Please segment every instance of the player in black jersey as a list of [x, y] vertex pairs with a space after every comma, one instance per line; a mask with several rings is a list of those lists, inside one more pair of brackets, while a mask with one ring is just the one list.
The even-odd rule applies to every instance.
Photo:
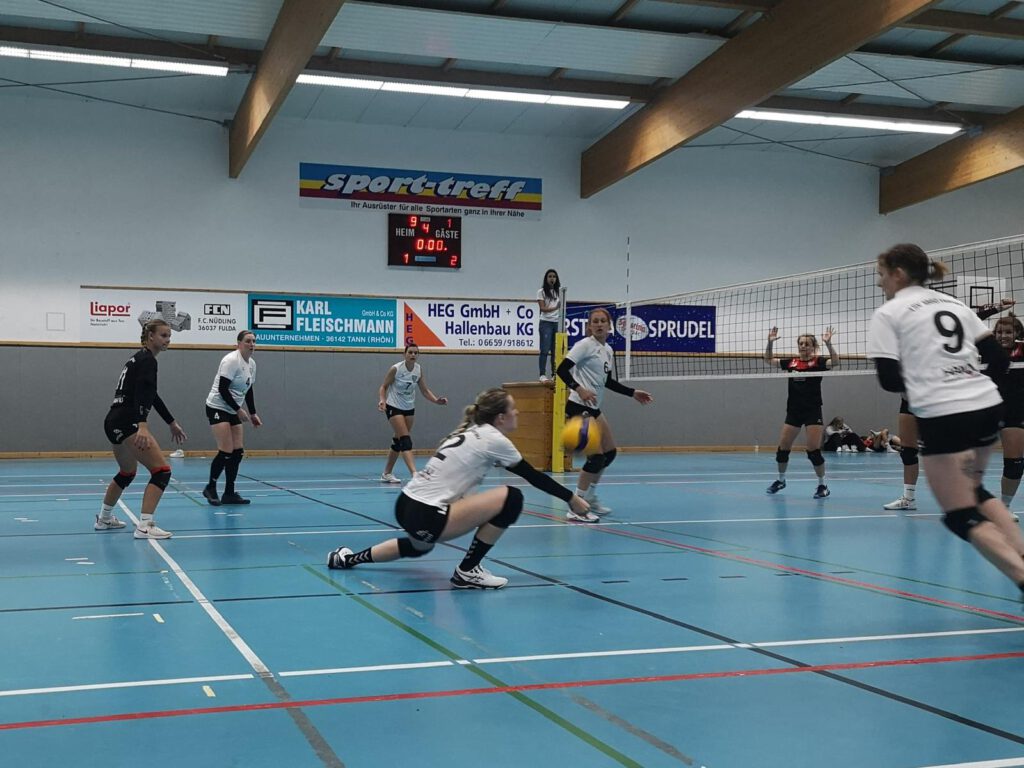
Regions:
[[[1001, 481], [1001, 500], [1009, 508], [1024, 474], [1024, 323], [1012, 313], [996, 321], [993, 331], [996, 340], [1009, 356], [1010, 365], [1005, 374], [993, 377], [1004, 402], [1003, 423], [1000, 436], [1003, 451], [1003, 473]], [[1014, 519], [1019, 517], [1011, 512]]]
[[137, 465], [141, 462], [150, 472], [151, 476], [143, 496], [140, 518], [133, 537], [141, 539], [168, 539], [172, 534], [156, 526], [153, 519], [156, 507], [171, 477], [171, 469], [147, 424], [150, 409], [154, 409], [169, 426], [173, 440], [180, 445], [187, 439], [185, 432], [170, 413], [157, 393], [157, 355], [168, 348], [172, 331], [164, 320], [153, 320], [145, 324], [141, 333], [142, 349], [134, 354], [125, 364], [116, 385], [114, 399], [104, 422], [104, 428], [120, 470], [108, 486], [94, 528], [98, 531], [124, 528], [126, 524], [113, 515], [113, 508], [136, 475]]
[[792, 376], [788, 383], [787, 411], [776, 454], [778, 477], [767, 489], [767, 493], [774, 494], [786, 487], [785, 475], [792, 446], [801, 429], [806, 428], [806, 443], [807, 455], [818, 478], [818, 484], [813, 498], [824, 498], [830, 495], [825, 479], [825, 460], [821, 451], [823, 427], [821, 389], [821, 377], [807, 374], [831, 369], [839, 365], [839, 357], [831, 342], [834, 332], [830, 325], [821, 336], [829, 354], [828, 358], [817, 355], [819, 344], [814, 334], [803, 334], [798, 337], [797, 344], [799, 353], [797, 357], [776, 358], [771, 350], [778, 337], [778, 327], [772, 327], [768, 336], [764, 357], [765, 362], [773, 367], [777, 365]]

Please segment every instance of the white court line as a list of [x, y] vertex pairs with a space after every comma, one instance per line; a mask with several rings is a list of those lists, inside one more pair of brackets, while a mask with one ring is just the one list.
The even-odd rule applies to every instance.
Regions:
[[76, 616], [72, 617], [72, 620], [85, 620], [104, 619], [128, 617], [135, 617], [144, 616], [145, 614], [141, 612], [135, 613], [114, 614], [98, 615], [90, 615]]
[[225, 681], [254, 679], [254, 675], [247, 673], [243, 674], [186, 678], [159, 679], [63, 686], [8, 690], [0, 691], [0, 697], [8, 697], [28, 695], [61, 693], [100, 690], [105, 690], [157, 686], [216, 682]]
[[1013, 758], [965, 763], [949, 764], [938, 766], [929, 766], [924, 768], [1013, 768], [1019, 766], [1024, 766], [1024, 757]]
[[945, 631], [937, 632], [827, 638], [749, 643], [723, 644], [580, 652], [507, 657], [484, 658], [470, 660], [444, 661], [425, 663], [421, 662], [360, 667], [287, 671], [278, 673], [279, 677], [291, 677], [350, 673], [354, 672], [403, 670], [471, 664], [500, 664], [573, 659], [633, 656], [776, 647], [782, 647], [937, 638], [960, 636], [1024, 632], [1024, 627], [1010, 627], [989, 629]]
[[[148, 539], [147, 541], [161, 558], [163, 559], [193, 597], [245, 659], [257, 674], [262, 677], [272, 677], [270, 670], [198, 588], [158, 541], [154, 539]], [[138, 526], [140, 521], [124, 503], [122, 499], [117, 503], [133, 523]]]
[[[478, 664], [493, 664], [565, 659], [593, 658], [743, 649], [762, 647], [779, 647], [879, 641], [891, 641], [1024, 632], [1024, 627], [998, 628], [917, 633], [810, 639], [727, 645], [692, 646], [585, 652], [467, 660], [449, 660], [430, 662], [421, 662], [325, 669], [288, 671], [277, 673], [279, 678], [368, 672], [406, 670]], [[157, 686], [253, 679], [252, 673], [235, 675], [147, 680], [0, 691], [0, 697], [153, 686]], [[930, 768], [956, 768], [956, 766], [934, 766]]]

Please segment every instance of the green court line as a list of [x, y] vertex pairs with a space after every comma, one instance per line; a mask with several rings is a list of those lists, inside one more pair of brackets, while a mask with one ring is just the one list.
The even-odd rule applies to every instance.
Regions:
[[[342, 594], [386, 621], [415, 638], [444, 656], [458, 663], [459, 668], [466, 669], [496, 687], [506, 688], [508, 684], [472, 663], [466, 664], [461, 656], [419, 631], [372, 604], [333, 579], [308, 566], [302, 566], [312, 575], [336, 589]], [[518, 691], [509, 691], [507, 694], [548, 720], [609, 757], [621, 765], [633, 768], [643, 768], [642, 764], [630, 758], [553, 711]]]

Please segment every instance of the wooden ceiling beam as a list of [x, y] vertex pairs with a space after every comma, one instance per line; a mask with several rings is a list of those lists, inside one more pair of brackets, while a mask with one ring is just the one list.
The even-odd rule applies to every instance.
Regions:
[[237, 178], [293, 86], [297, 77], [305, 68], [343, 4], [345, 0], [284, 0], [253, 76], [232, 121], [229, 139], [229, 174], [231, 178]]
[[879, 213], [886, 214], [1001, 175], [1024, 167], [1024, 106], [1007, 114], [993, 119], [979, 132], [971, 132], [953, 139], [884, 172], [880, 179]]
[[715, 51], [647, 105], [583, 152], [580, 187], [582, 197], [588, 198], [804, 77], [932, 5], [935, 0], [782, 0], [771, 12]]
[[949, 34], [972, 35], [1005, 39], [1024, 39], [1024, 19], [1009, 18], [938, 10], [924, 11], [902, 25], [909, 28], [943, 32]]

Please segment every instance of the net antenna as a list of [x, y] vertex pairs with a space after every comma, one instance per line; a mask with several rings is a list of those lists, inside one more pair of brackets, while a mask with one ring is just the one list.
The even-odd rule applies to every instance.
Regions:
[[[788, 276], [641, 300], [631, 300], [628, 293], [623, 306], [629, 327], [647, 317], [686, 316], [712, 309], [714, 318], [714, 352], [671, 352], [671, 339], [660, 338], [657, 345], [633, 339], [631, 332], [626, 334], [625, 370], [627, 380], [667, 380], [787, 377], [778, 364], [768, 365], [764, 358], [769, 330], [777, 326], [779, 336], [772, 353], [777, 360], [797, 356], [797, 338], [812, 333], [821, 347], [817, 354], [828, 356], [820, 335], [830, 326], [835, 330], [833, 342], [840, 357], [840, 366], [824, 375], [873, 375], [874, 365], [866, 356], [868, 332], [871, 316], [885, 299], [877, 284], [877, 261], [873, 261]], [[929, 252], [931, 258], [945, 263], [949, 273], [929, 287], [956, 297], [984, 317], [990, 317], [1020, 301], [1019, 311], [1024, 315], [1024, 234], [1019, 236], [957, 246]], [[683, 333], [688, 323], [676, 323], [675, 331]]]

